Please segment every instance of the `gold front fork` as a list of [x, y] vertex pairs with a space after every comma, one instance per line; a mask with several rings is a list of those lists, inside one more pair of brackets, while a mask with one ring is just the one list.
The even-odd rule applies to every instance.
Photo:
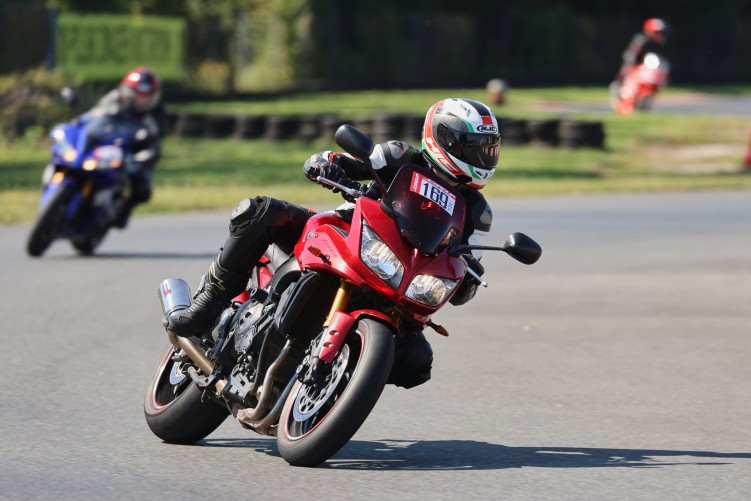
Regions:
[[89, 178], [84, 185], [82, 190], [83, 196], [85, 200], [88, 200], [93, 190], [94, 186], [94, 179]]
[[340, 311], [347, 307], [351, 294], [353, 288], [352, 284], [344, 279], [342, 279], [333, 302], [329, 313], [323, 325], [324, 327], [328, 326], [335, 312]]

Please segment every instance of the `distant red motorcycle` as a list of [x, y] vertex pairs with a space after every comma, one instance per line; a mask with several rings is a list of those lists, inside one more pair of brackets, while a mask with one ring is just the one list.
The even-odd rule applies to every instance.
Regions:
[[[214, 328], [200, 336], [182, 339], [168, 332], [171, 343], [150, 380], [145, 400], [146, 421], [153, 432], [167, 443], [192, 443], [210, 434], [230, 413], [245, 427], [264, 435], [276, 436], [280, 455], [291, 465], [314, 466], [328, 459], [349, 441], [375, 406], [391, 372], [396, 339], [415, 335], [415, 327], [430, 327], [447, 336], [446, 330], [432, 322], [430, 316], [446, 304], [467, 272], [481, 280], [468, 265], [471, 249], [501, 250], [526, 265], [536, 262], [542, 252], [540, 246], [525, 234], [513, 233], [502, 248], [460, 244], [467, 208], [461, 195], [448, 183], [429, 170], [410, 164], [403, 166], [387, 189], [372, 170], [375, 182], [365, 190], [355, 190], [323, 178], [317, 179], [342, 191], [355, 202], [349, 217], [332, 211], [311, 216], [297, 244], [289, 255], [273, 245], [253, 271], [251, 295], [237, 298], [219, 317]], [[374, 148], [372, 141], [358, 130], [344, 124], [336, 133], [337, 143], [353, 156], [366, 160]], [[169, 278], [159, 287], [164, 314], [189, 306], [191, 299], [186, 282]]]
[[635, 111], [646, 111], [651, 109], [656, 95], [659, 89], [667, 85], [670, 68], [666, 59], [654, 53], [647, 53], [640, 64], [636, 65], [628, 72], [620, 86], [611, 90], [611, 106], [615, 112], [625, 115], [631, 114]]

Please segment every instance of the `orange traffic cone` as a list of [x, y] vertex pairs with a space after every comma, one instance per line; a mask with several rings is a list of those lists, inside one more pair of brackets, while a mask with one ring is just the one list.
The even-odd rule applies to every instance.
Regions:
[[749, 141], [748, 150], [746, 155], [744, 159], [744, 167], [747, 169], [751, 169], [751, 137], [750, 135]]

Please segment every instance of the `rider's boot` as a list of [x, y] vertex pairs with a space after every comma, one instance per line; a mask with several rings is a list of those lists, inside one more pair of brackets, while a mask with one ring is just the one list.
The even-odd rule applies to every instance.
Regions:
[[247, 274], [233, 272], [223, 267], [220, 263], [220, 255], [212, 263], [205, 278], [203, 286], [189, 307], [175, 312], [164, 319], [164, 325], [167, 330], [181, 337], [188, 337], [201, 334], [212, 328], [218, 316], [230, 300], [242, 292], [247, 285], [249, 278]]
[[175, 312], [172, 316], [164, 318], [164, 326], [178, 336], [188, 337], [202, 333], [211, 328], [220, 312], [230, 300], [244, 290], [247, 285], [252, 269], [272, 242], [285, 252], [290, 252], [312, 212], [295, 205], [268, 197], [258, 197], [254, 199], [246, 199], [237, 204], [230, 218], [230, 234], [223, 247], [221, 252], [211, 266], [203, 290], [198, 294], [189, 308]]

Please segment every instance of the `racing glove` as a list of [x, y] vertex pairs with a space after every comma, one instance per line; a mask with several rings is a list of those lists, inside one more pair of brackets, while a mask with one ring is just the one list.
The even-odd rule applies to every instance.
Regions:
[[[480, 282], [473, 276], [467, 273], [461, 283], [458, 287], [456, 292], [449, 301], [453, 305], [459, 306], [465, 304], [474, 297]], [[479, 261], [470, 254], [465, 254], [463, 257], [469, 268], [480, 276], [484, 274], [484, 268]]]
[[[306, 177], [314, 182], [318, 182], [316, 178], [321, 176], [335, 182], [340, 183], [342, 179], [346, 178], [346, 173], [341, 167], [335, 164], [331, 163], [330, 158], [334, 156], [331, 151], [325, 151], [313, 155], [304, 163], [303, 170]], [[330, 189], [332, 187], [326, 186]]]

